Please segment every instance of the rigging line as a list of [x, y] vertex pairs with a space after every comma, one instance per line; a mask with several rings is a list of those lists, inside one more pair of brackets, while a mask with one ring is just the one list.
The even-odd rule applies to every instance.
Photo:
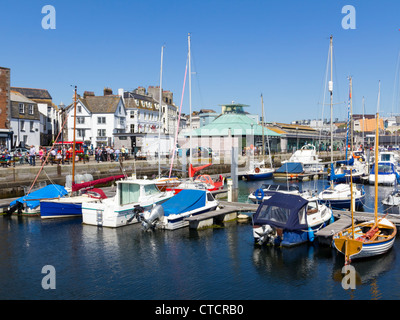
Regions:
[[[185, 86], [186, 82], [188, 65], [189, 61], [189, 54], [188, 57], [186, 64], [185, 73], [184, 79], [182, 92], [180, 105], [180, 109], [179, 113], [178, 120], [174, 142], [174, 146], [173, 151], [171, 163], [170, 165], [169, 178], [171, 177], [172, 169], [175, 155], [176, 151], [176, 147], [178, 136], [180, 120], [182, 107], [184, 95]], [[184, 152], [182, 148], [182, 153]]]
[[27, 191], [27, 195], [29, 195], [41, 172], [49, 157], [51, 152], [54, 148], [55, 143], [57, 142], [60, 135], [63, 131], [65, 125], [68, 119], [68, 115], [67, 115], [64, 120], [64, 123], [62, 124], [61, 129], [58, 134], [56, 138], [53, 143], [52, 147], [51, 148], [47, 154], [45, 160], [42, 164], [40, 169], [33, 182], [28, 192]]
[[[399, 101], [398, 99], [399, 97], [400, 90], [396, 90], [396, 88], [398, 85], [399, 87], [399, 72], [400, 72], [399, 68], [400, 54], [400, 50], [398, 55], [395, 72], [395, 76], [393, 88], [392, 108], [392, 114], [393, 116], [394, 106], [396, 103], [396, 99], [398, 103]], [[396, 95], [396, 91], [397, 93], [397, 98]], [[395, 85], [397, 84], [397, 86]], [[398, 111], [400, 111], [399, 109]]]
[[195, 72], [192, 71], [192, 74], [195, 74], [196, 76], [197, 81], [196, 82], [199, 95], [199, 96], [201, 107], [204, 107], [204, 104], [202, 95], [200, 87], [199, 75], [198, 75], [196, 63], [195, 58], [193, 54], [193, 50], [191, 48], [191, 56], [192, 62], [194, 66]]
[[328, 57], [327, 59], [324, 83], [323, 88], [323, 99], [321, 117], [321, 127], [319, 131], [319, 145], [322, 137], [323, 120], [324, 116], [324, 111], [327, 87], [327, 81], [328, 77], [329, 65], [330, 47], [329, 48], [328, 53]]

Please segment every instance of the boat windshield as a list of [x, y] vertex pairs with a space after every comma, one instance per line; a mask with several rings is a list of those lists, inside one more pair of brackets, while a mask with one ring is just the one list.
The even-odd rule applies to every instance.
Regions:
[[260, 220], [271, 221], [279, 223], [286, 224], [290, 214], [290, 209], [281, 207], [264, 205], [258, 215], [257, 219]]
[[389, 164], [378, 164], [378, 173], [391, 173], [392, 171], [391, 165]]
[[140, 191], [140, 187], [138, 184], [126, 183], [119, 183], [118, 186], [120, 198], [120, 205], [124, 205], [132, 203], [137, 203], [139, 199]]
[[157, 188], [155, 184], [144, 185], [145, 193], [146, 195], [150, 195], [159, 194], [160, 192], [158, 188]]

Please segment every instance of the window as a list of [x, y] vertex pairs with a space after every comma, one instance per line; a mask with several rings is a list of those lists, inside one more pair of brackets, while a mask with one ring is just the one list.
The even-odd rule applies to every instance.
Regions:
[[21, 131], [25, 131], [25, 122], [26, 121], [22, 120], [20, 122], [20, 129]]
[[106, 117], [97, 117], [97, 124], [106, 124]]
[[34, 105], [30, 104], [29, 106], [28, 104], [28, 111], [30, 115], [33, 115], [34, 113]]
[[130, 133], [134, 133], [135, 131], [135, 126], [136, 125], [132, 124], [130, 126]]
[[19, 103], [19, 112], [20, 114], [24, 114], [25, 112], [25, 107], [23, 103]]
[[135, 111], [131, 111], [130, 113], [130, 117], [133, 118], [135, 117], [134, 112]]
[[34, 122], [32, 121], [30, 121], [30, 131], [33, 132], [34, 130]]
[[98, 134], [96, 134], [100, 137], [105, 137], [106, 135], [106, 129], [99, 129], [97, 130]]
[[79, 137], [83, 137], [84, 139], [85, 135], [85, 129], [77, 129], [77, 136]]
[[77, 117], [76, 120], [77, 118], [77, 123], [80, 124], [84, 124], [85, 122], [85, 118], [83, 117]]
[[77, 111], [78, 113], [82, 113], [82, 106], [81, 105], [77, 105]]
[[120, 125], [124, 126], [125, 124], [125, 118], [121, 118], [119, 119]]
[[120, 205], [122, 205], [139, 202], [138, 201], [140, 193], [140, 187], [138, 184], [124, 183], [119, 183], [118, 186], [120, 198]]

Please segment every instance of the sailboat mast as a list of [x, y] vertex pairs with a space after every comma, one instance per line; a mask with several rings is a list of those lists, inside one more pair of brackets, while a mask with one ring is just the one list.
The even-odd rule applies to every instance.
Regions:
[[264, 131], [264, 110], [263, 95], [261, 94], [262, 113], [262, 158], [264, 162], [265, 156], [265, 148]]
[[76, 184], [75, 183], [75, 163], [76, 149], [75, 151], [76, 145], [76, 114], [77, 96], [77, 86], [75, 86], [74, 91], [74, 120], [73, 139], [73, 145], [72, 164], [72, 185]]
[[[350, 143], [351, 147], [350, 152], [352, 156], [353, 148], [353, 120], [352, 103], [352, 77], [349, 78], [350, 84], [350, 119]], [[347, 149], [347, 146], [346, 147]]]
[[192, 107], [191, 88], [191, 36], [189, 32], [188, 37], [188, 51], [189, 71], [189, 96], [190, 116], [190, 135], [189, 140], [190, 138], [189, 144], [190, 148], [189, 155], [190, 163], [192, 163], [192, 132], [193, 128], [192, 121]]
[[331, 163], [333, 163], [333, 115], [333, 77], [332, 72], [333, 68], [333, 64], [332, 60], [333, 56], [333, 37], [331, 34], [330, 39], [330, 70], [331, 68], [330, 76], [330, 80], [328, 85], [330, 94], [330, 113], [331, 119], [330, 123], [331, 139]]
[[[158, 158], [158, 176], [160, 179], [161, 175], [161, 164], [160, 157], [161, 149], [160, 147], [161, 141], [160, 137], [161, 133], [161, 126], [162, 122], [161, 121], [162, 100], [162, 80], [163, 60], [163, 52], [164, 46], [162, 46], [161, 51], [161, 58], [160, 75], [160, 79], [159, 98], [159, 122], [158, 139], [159, 143]], [[166, 115], [168, 118], [168, 106], [166, 106], [167, 110]], [[169, 121], [166, 121], [166, 125], [168, 122]]]
[[374, 210], [375, 220], [375, 224], [377, 224], [377, 220], [378, 202], [378, 158], [379, 152], [378, 154], [379, 144], [379, 115], [380, 95], [380, 82], [379, 80], [378, 100], [377, 104], [376, 123], [375, 145], [375, 203]]
[[364, 96], [362, 99], [362, 107], [363, 113], [362, 117], [363, 121], [362, 134], [362, 150], [366, 149], [365, 148], [364, 141], [364, 135], [365, 119], [364, 113], [365, 111], [365, 105]]

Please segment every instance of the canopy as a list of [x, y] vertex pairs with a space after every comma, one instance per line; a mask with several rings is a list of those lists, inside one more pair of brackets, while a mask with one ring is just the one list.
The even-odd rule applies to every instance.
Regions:
[[330, 175], [328, 177], [328, 181], [333, 181], [341, 179], [344, 179], [346, 175], [344, 174], [346, 173], [339, 174], [335, 174], [334, 166], [332, 162], [331, 164]]
[[164, 215], [167, 216], [171, 214], [178, 214], [197, 209], [205, 206], [206, 202], [206, 190], [200, 190], [184, 189], [176, 195], [169, 199], [165, 202], [161, 204], [164, 210]]
[[52, 199], [65, 196], [68, 193], [64, 187], [60, 185], [56, 185], [52, 184], [35, 191], [26, 196], [17, 199], [10, 203], [10, 207], [14, 205], [18, 202], [23, 204], [26, 203], [26, 206], [32, 209], [38, 207], [40, 204], [40, 200], [45, 199]]
[[276, 170], [276, 173], [302, 173], [304, 170], [302, 164], [303, 163], [297, 162], [286, 162], [288, 163], [284, 163], [281, 167]]
[[80, 189], [90, 187], [95, 185], [107, 183], [107, 182], [117, 180], [126, 178], [125, 177], [125, 175], [115, 175], [117, 176], [113, 176], [105, 178], [95, 180], [81, 183], [72, 185], [72, 191], [79, 191]]
[[277, 193], [261, 203], [253, 217], [253, 221], [255, 225], [263, 225], [268, 224], [268, 225], [287, 230], [308, 230], [305, 207], [308, 202], [307, 200], [300, 196], [288, 194]]

